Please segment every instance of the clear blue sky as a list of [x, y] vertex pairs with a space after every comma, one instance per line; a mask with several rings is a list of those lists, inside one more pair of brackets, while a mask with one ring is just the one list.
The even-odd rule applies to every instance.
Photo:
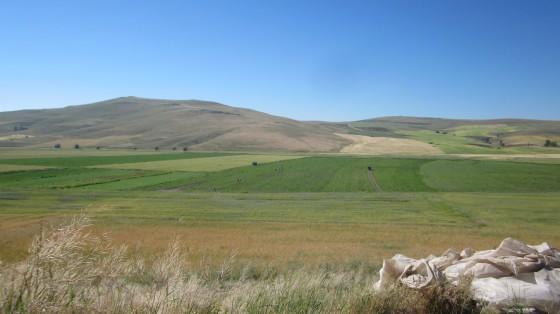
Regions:
[[211, 1], [28, 1], [1, 1], [0, 8], [0, 111], [28, 108], [47, 108], [86, 103], [127, 95], [162, 98], [211, 100], [299, 119], [350, 120], [389, 115], [407, 115], [470, 118], [517, 117], [560, 119], [560, 1], [490, 0], [406, 1]]

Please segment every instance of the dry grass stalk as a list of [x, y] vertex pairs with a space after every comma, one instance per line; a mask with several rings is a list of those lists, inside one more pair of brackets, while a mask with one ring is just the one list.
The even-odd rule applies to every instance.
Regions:
[[240, 268], [235, 266], [234, 257], [225, 261], [217, 271], [208, 270], [201, 272], [190, 271], [185, 262], [186, 258], [178, 240], [172, 242], [162, 255], [150, 263], [132, 254], [124, 247], [113, 247], [107, 237], [96, 237], [86, 231], [90, 223], [87, 217], [76, 217], [68, 224], [49, 231], [44, 231], [32, 242], [27, 260], [15, 265], [0, 265], [0, 313], [70, 313], [81, 312], [104, 313], [343, 313], [469, 313], [479, 310], [465, 287], [441, 286], [426, 292], [420, 292], [396, 286], [382, 292], [374, 292], [372, 285], [376, 276], [363, 270], [300, 269], [289, 272], [279, 273], [266, 269], [257, 269], [248, 265]]

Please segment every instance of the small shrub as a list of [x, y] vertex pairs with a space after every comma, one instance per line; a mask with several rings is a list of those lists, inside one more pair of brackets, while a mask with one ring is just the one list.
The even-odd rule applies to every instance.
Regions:
[[545, 142], [544, 146], [547, 147], [558, 147], [558, 143], [556, 141], [552, 141], [548, 139]]

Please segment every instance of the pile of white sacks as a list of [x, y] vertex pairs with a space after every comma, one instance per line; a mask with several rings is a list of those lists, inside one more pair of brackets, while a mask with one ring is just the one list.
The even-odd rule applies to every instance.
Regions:
[[441, 256], [437, 257], [432, 255], [427, 258], [417, 260], [398, 254], [390, 259], [384, 260], [379, 280], [375, 285], [376, 289], [381, 289], [397, 282], [401, 283], [412, 288], [420, 289], [441, 281], [457, 282], [462, 278], [468, 277], [472, 279], [471, 289], [475, 298], [496, 307], [504, 308], [515, 305], [522, 305], [544, 311], [560, 310], [560, 251], [545, 243], [532, 246], [511, 238], [504, 239], [497, 249], [476, 252], [471, 249], [465, 249], [460, 253], [450, 249]]

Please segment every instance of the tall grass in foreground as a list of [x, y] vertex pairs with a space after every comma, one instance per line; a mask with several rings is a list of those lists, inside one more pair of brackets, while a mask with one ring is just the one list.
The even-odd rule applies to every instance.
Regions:
[[172, 243], [162, 255], [149, 263], [142, 258], [128, 252], [126, 248], [112, 246], [107, 238], [95, 236], [87, 232], [88, 218], [80, 217], [74, 219], [68, 224], [41, 234], [32, 242], [27, 260], [15, 265], [2, 265], [0, 271], [0, 313], [75, 313], [79, 312], [100, 313], [323, 313], [471, 313], [480, 311], [470, 296], [467, 286], [438, 286], [422, 292], [395, 286], [381, 292], [375, 292], [372, 287], [376, 276], [362, 270], [303, 269], [282, 273], [256, 269], [248, 266], [237, 269], [229, 261], [214, 270], [190, 271], [185, 262], [186, 258], [177, 241]]

